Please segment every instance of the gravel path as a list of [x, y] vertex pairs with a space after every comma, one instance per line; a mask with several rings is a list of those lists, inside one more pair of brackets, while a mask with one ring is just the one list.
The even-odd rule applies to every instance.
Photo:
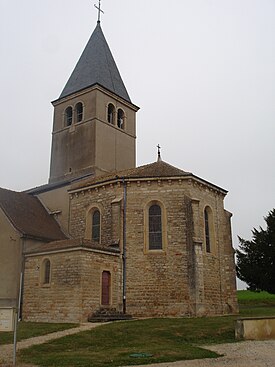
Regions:
[[[224, 344], [207, 346], [206, 348], [208, 349], [224, 355], [224, 357], [213, 359], [206, 359], [187, 361], [180, 361], [172, 363], [151, 364], [150, 367], [275, 367], [275, 340], [271, 340], [267, 341], [248, 341], [236, 343]], [[137, 367], [149, 367], [144, 365], [145, 366], [134, 366]]]
[[[236, 343], [224, 344], [207, 346], [206, 348], [208, 349], [224, 355], [223, 357], [212, 359], [206, 359], [187, 361], [180, 361], [172, 363], [151, 364], [150, 367], [275, 367], [275, 340], [271, 340], [267, 341], [248, 341]], [[83, 331], [92, 329], [103, 324], [96, 324], [91, 323], [87, 324], [84, 324], [79, 327], [42, 336], [28, 339], [17, 343], [17, 350], [27, 348], [32, 345], [42, 344], [50, 340], [57, 339], [64, 336], [74, 334]], [[5, 345], [0, 347], [0, 367], [12, 367], [12, 355], [13, 345]], [[35, 366], [19, 364], [16, 367], [35, 367]], [[144, 365], [135, 367], [149, 367]]]

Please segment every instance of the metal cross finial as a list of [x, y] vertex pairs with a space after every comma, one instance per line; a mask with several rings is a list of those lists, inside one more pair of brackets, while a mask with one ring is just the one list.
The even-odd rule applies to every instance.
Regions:
[[98, 23], [100, 23], [100, 17], [102, 12], [104, 15], [104, 12], [101, 8], [101, 0], [99, 0], [99, 4], [98, 7], [95, 3], [94, 5], [97, 10], [98, 8]]
[[160, 153], [161, 148], [159, 144], [157, 145], [158, 151], [158, 161], [161, 161], [161, 151]]

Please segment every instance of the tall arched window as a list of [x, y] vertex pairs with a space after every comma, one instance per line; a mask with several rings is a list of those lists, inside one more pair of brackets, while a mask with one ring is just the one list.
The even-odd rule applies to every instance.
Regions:
[[124, 129], [124, 122], [125, 118], [124, 111], [122, 109], [118, 109], [117, 114], [117, 126], [122, 129]]
[[83, 119], [83, 104], [80, 102], [79, 101], [76, 105], [75, 109], [76, 111], [76, 122], [81, 122]]
[[99, 210], [95, 210], [92, 214], [92, 240], [96, 242], [100, 242], [100, 214]]
[[51, 266], [50, 260], [48, 259], [47, 259], [43, 261], [42, 272], [42, 283], [45, 284], [49, 284], [50, 282]]
[[110, 103], [108, 106], [108, 108], [107, 115], [108, 113], [107, 119], [109, 123], [114, 124], [115, 113], [115, 109], [114, 105]]
[[161, 208], [158, 204], [154, 204], [150, 206], [149, 211], [149, 250], [157, 250], [162, 249], [162, 215]]
[[206, 252], [211, 253], [214, 245], [214, 229], [213, 216], [211, 208], [208, 206], [207, 206], [204, 211], [204, 219], [205, 239], [205, 246]]
[[73, 110], [71, 106], [70, 106], [66, 108], [65, 113], [65, 126], [70, 126], [72, 124], [73, 114]]

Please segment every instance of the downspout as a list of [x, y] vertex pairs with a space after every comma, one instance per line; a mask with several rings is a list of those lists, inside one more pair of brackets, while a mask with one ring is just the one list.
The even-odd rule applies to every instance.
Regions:
[[123, 251], [122, 255], [123, 271], [123, 313], [126, 314], [126, 217], [127, 197], [127, 184], [124, 177], [122, 177], [123, 187]]
[[25, 263], [25, 239], [23, 238], [21, 238], [21, 267], [20, 280], [18, 298], [18, 319], [21, 320], [22, 320], [22, 316], [23, 310], [22, 311], [23, 305], [23, 301], [24, 285], [24, 281]]

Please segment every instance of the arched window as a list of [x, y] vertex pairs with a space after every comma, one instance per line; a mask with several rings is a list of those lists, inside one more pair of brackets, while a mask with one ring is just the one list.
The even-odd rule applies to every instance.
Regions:
[[117, 114], [117, 126], [122, 129], [124, 129], [124, 122], [125, 118], [124, 111], [122, 109], [118, 109]]
[[208, 253], [212, 252], [212, 249], [214, 245], [214, 232], [213, 217], [212, 210], [207, 206], [204, 211], [204, 219], [205, 239], [205, 248]]
[[96, 242], [100, 242], [100, 214], [99, 210], [95, 210], [92, 214], [92, 240]]
[[50, 260], [48, 259], [47, 259], [43, 261], [42, 272], [42, 283], [45, 284], [49, 284], [50, 282], [51, 266]]
[[114, 124], [115, 110], [115, 106], [114, 108], [113, 104], [110, 103], [108, 106], [108, 112], [107, 112], [108, 114], [107, 119], [109, 123]]
[[157, 250], [162, 249], [162, 215], [161, 208], [158, 204], [154, 204], [150, 206], [149, 211], [149, 250]]
[[79, 101], [76, 105], [75, 109], [76, 111], [76, 122], [81, 122], [83, 119], [83, 104], [80, 102]]
[[65, 113], [65, 126], [70, 126], [72, 124], [73, 114], [73, 110], [71, 106], [70, 106], [66, 108]]

